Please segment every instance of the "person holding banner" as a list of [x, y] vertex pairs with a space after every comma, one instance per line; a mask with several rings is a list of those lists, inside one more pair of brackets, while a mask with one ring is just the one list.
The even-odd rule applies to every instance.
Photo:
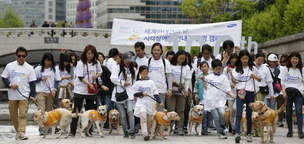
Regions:
[[[159, 91], [159, 96], [162, 102], [165, 103], [166, 97], [171, 97], [172, 93], [172, 79], [170, 62], [162, 57], [163, 52], [162, 45], [159, 43], [157, 42], [153, 44], [151, 50], [152, 57], [148, 59], [149, 76], [151, 80], [153, 80], [157, 87]], [[157, 107], [157, 111], [163, 111], [162, 107], [158, 104]]]
[[228, 60], [230, 56], [233, 52], [234, 48], [234, 42], [230, 40], [226, 40], [225, 42], [224, 40], [223, 46], [224, 52], [220, 54], [217, 55], [216, 58], [217, 59], [221, 60], [223, 67], [226, 67], [227, 65]]
[[33, 67], [26, 62], [25, 61], [27, 57], [27, 50], [23, 47], [18, 47], [15, 54], [17, 60], [13, 62], [7, 64], [2, 74], [1, 74], [3, 82], [8, 89], [9, 110], [11, 117], [12, 122], [14, 126], [16, 133], [15, 139], [27, 140], [29, 138], [25, 135], [27, 120], [26, 116], [29, 106], [28, 99], [30, 99], [32, 103], [36, 103], [35, 96], [36, 96], [35, 85], [36, 78], [35, 73]]

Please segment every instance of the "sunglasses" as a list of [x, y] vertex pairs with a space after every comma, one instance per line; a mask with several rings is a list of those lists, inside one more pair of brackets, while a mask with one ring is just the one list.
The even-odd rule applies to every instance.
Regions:
[[22, 58], [20, 57], [24, 58], [27, 56], [25, 55], [17, 55], [18, 58]]

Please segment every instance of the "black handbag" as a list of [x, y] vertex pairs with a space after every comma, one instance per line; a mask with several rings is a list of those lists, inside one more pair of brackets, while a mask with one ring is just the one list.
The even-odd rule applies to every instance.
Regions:
[[181, 66], [180, 82], [179, 86], [178, 84], [172, 84], [172, 93], [175, 94], [180, 94], [184, 95], [185, 91], [183, 84], [181, 83], [182, 79], [183, 66]]
[[291, 87], [289, 87], [285, 89], [287, 94], [287, 96], [294, 97], [299, 96], [297, 95], [302, 95], [298, 89]]
[[122, 85], [121, 83], [121, 85], [124, 90], [123, 92], [119, 93], [117, 91], [117, 84], [116, 86], [116, 90], [115, 97], [117, 102], [120, 102], [125, 100], [128, 99], [128, 95], [126, 90]]
[[265, 87], [259, 87], [261, 93], [264, 94], [269, 94], [269, 90], [268, 86], [263, 86]]

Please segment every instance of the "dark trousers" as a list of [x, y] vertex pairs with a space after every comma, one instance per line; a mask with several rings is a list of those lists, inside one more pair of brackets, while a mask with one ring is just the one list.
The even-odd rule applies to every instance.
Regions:
[[[279, 95], [277, 98], [277, 109], [278, 109], [283, 105], [285, 100], [282, 95]], [[279, 121], [283, 122], [283, 111], [282, 111], [278, 114], [279, 120]]]
[[[79, 112], [82, 109], [83, 103], [84, 98], [74, 98], [74, 112], [76, 112], [76, 108], [78, 108]], [[76, 133], [78, 119], [79, 117], [75, 118], [72, 118], [71, 129], [71, 133], [74, 134]], [[94, 98], [93, 100], [91, 99], [85, 99], [86, 101], [85, 109], [87, 110], [94, 109]], [[92, 97], [91, 95], [90, 97]]]
[[289, 133], [290, 131], [291, 133], [293, 128], [292, 121], [292, 111], [293, 103], [295, 103], [295, 110], [297, 118], [298, 132], [302, 132], [303, 118], [302, 111], [303, 99], [302, 95], [298, 95], [294, 97], [290, 96], [288, 96], [286, 108], [286, 116], [288, 128]]
[[190, 106], [187, 101], [185, 104], [184, 118], [184, 127], [188, 128], [187, 127], [189, 119], [189, 116]]

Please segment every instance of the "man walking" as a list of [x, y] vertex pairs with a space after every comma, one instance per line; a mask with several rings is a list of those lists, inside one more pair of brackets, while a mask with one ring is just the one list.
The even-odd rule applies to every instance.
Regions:
[[26, 116], [29, 106], [28, 99], [30, 99], [32, 103], [36, 103], [35, 96], [36, 96], [35, 85], [34, 81], [36, 81], [35, 71], [34, 71], [33, 67], [26, 62], [25, 61], [27, 57], [27, 50], [23, 47], [18, 47], [15, 54], [17, 60], [7, 64], [1, 76], [5, 86], [9, 88], [8, 90], [9, 108], [10, 113], [12, 122], [17, 133], [16, 134], [15, 139], [27, 140], [29, 138], [25, 135], [26, 125], [27, 121]]

